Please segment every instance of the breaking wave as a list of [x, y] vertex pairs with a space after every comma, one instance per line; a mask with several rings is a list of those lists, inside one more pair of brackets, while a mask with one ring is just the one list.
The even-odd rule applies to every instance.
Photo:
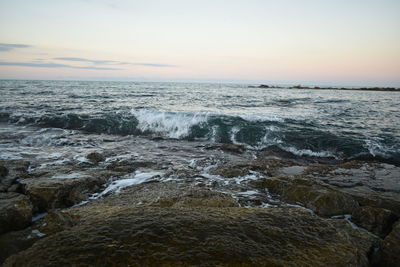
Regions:
[[[199, 112], [169, 112], [146, 109], [133, 109], [128, 112], [101, 113], [95, 114], [79, 114], [69, 113], [36, 115], [16, 113], [17, 114], [0, 113], [0, 121], [26, 125], [33, 125], [45, 128], [56, 128], [78, 130], [93, 133], [99, 133], [125, 135], [134, 135], [192, 140], [207, 140], [215, 142], [243, 144], [251, 148], [259, 150], [270, 147], [277, 147], [282, 150], [298, 156], [341, 158], [357, 158], [378, 160], [395, 164], [400, 164], [400, 145], [389, 136], [377, 137], [370, 137], [352, 133], [335, 132], [322, 129], [310, 121], [286, 118], [268, 117], [245, 115], [233, 115]], [[35, 139], [34, 142], [44, 142], [45, 139]]]

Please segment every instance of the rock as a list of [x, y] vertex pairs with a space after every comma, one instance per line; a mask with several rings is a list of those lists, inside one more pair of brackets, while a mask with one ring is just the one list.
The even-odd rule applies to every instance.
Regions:
[[359, 226], [364, 228], [369, 231], [383, 238], [392, 230], [392, 224], [397, 220], [397, 216], [396, 216], [390, 211], [385, 209], [366, 206], [357, 209], [353, 212], [352, 217], [352, 221]]
[[87, 199], [89, 195], [99, 190], [101, 185], [105, 183], [105, 179], [101, 178], [87, 177], [82, 178], [73, 178], [59, 179], [55, 178], [27, 179], [20, 182], [23, 184], [25, 194], [29, 196], [35, 208], [36, 213], [51, 209], [68, 207]]
[[22, 193], [22, 187], [20, 183], [15, 183], [11, 185], [7, 190], [7, 192], [13, 192]]
[[246, 146], [242, 145], [234, 144], [221, 144], [220, 148], [225, 151], [227, 151], [237, 153], [242, 153], [246, 150]]
[[172, 207], [189, 207], [193, 208], [198, 207], [238, 207], [239, 205], [233, 197], [229, 195], [201, 188], [192, 188], [182, 184], [170, 183], [147, 183], [126, 188], [118, 194], [111, 195], [105, 198], [97, 200], [97, 203], [108, 206], [134, 206], [138, 205], [143, 206]]
[[8, 188], [8, 186], [6, 186], [0, 183], [0, 193], [5, 192], [7, 192]]
[[240, 176], [244, 176], [248, 174], [248, 170], [247, 170], [243, 168], [237, 168], [231, 167], [229, 168], [217, 168], [217, 169], [213, 171], [213, 173], [221, 176], [227, 178], [231, 178]]
[[[79, 265], [102, 266], [114, 265], [123, 266], [186, 266], [190, 265], [215, 266], [284, 266], [288, 265], [347, 266], [368, 266], [367, 252], [374, 241], [360, 231], [348, 235], [346, 229], [336, 230], [331, 220], [325, 220], [307, 211], [298, 208], [272, 209], [215, 208], [149, 207], [109, 206], [103, 207], [103, 211], [86, 217], [73, 227], [38, 241], [30, 248], [7, 259], [3, 266], [50, 266]], [[90, 209], [95, 209], [96, 203], [91, 207], [78, 208], [74, 211], [83, 215]]]
[[0, 178], [2, 178], [6, 177], [8, 173], [8, 169], [4, 166], [0, 166]]
[[101, 154], [97, 152], [93, 152], [89, 153], [86, 157], [88, 159], [92, 162], [94, 163], [98, 163], [104, 160], [104, 156]]
[[40, 239], [62, 231], [73, 226], [76, 222], [75, 217], [71, 216], [67, 211], [51, 211], [48, 215], [42, 218], [35, 222], [29, 227], [22, 230], [16, 231], [8, 232], [0, 236], [0, 265], [10, 256], [19, 252], [27, 249]]
[[[0, 160], [0, 165], [1, 163], [0, 170], [0, 192], [18, 192], [19, 187], [18, 183], [18, 179], [28, 177], [29, 175], [27, 170], [30, 164], [29, 162], [21, 160]], [[8, 189], [12, 186], [11, 190]]]
[[112, 165], [107, 166], [107, 170], [108, 170], [120, 173], [130, 173], [135, 171], [137, 169], [133, 166], [128, 165], [110, 164]]
[[274, 158], [267, 158], [261, 157], [254, 160], [246, 162], [242, 162], [236, 165], [236, 167], [250, 169], [255, 171], [262, 172], [267, 176], [275, 176], [279, 173], [280, 173], [282, 169], [291, 167], [296, 165], [298, 164], [290, 160], [285, 160]]
[[379, 263], [379, 266], [399, 266], [400, 260], [400, 222], [397, 222], [393, 228], [393, 229], [389, 235], [384, 239], [382, 243], [381, 252], [378, 263]]
[[156, 163], [149, 161], [144, 161], [126, 160], [123, 160], [119, 161], [114, 161], [107, 165], [107, 170], [123, 173], [130, 173], [135, 171], [136, 169], [141, 168], [148, 168], [153, 166], [157, 164]]
[[339, 190], [349, 194], [358, 201], [361, 206], [367, 206], [383, 208], [390, 210], [400, 217], [400, 185], [399, 181], [400, 173], [400, 167], [383, 163], [358, 161], [352, 160], [339, 164], [329, 165], [319, 165], [308, 167], [305, 174], [314, 178], [323, 180], [324, 182], [333, 186]]
[[56, 211], [50, 211], [46, 217], [44, 217], [41, 223], [38, 228], [41, 232], [49, 236], [50, 235], [60, 232], [75, 225], [77, 220], [75, 219], [78, 219], [66, 211], [58, 211], [54, 210]]
[[32, 234], [32, 228], [29, 227], [23, 230], [18, 231], [8, 232], [0, 236], [0, 265], [10, 256], [26, 249], [32, 246], [36, 241], [40, 239], [39, 235]]
[[27, 196], [21, 194], [15, 193], [0, 193], [0, 234], [4, 233], [9, 231], [22, 229], [30, 225], [32, 217], [32, 211], [33, 207]]
[[3, 175], [5, 171], [6, 173], [7, 174], [2, 177], [9, 176], [13, 176], [13, 177], [17, 176], [22, 178], [26, 176], [28, 172], [27, 171], [28, 168], [30, 164], [30, 162], [22, 160], [0, 160], [0, 164], [3, 168]]
[[278, 177], [276, 178], [267, 178], [253, 182], [253, 185], [259, 188], [268, 188], [269, 192], [280, 195], [282, 201], [292, 204], [300, 204], [320, 215], [325, 216], [330, 216], [347, 214], [351, 214], [358, 206], [358, 202], [353, 199], [350, 195], [341, 192], [328, 185], [316, 180], [311, 179]]
[[357, 201], [358, 201], [361, 206], [368, 206], [386, 209], [392, 211], [396, 216], [400, 217], [400, 194], [392, 192], [375, 191], [367, 187], [363, 186], [356, 186], [358, 187], [346, 188], [339, 188], [339, 190], [346, 193], [350, 195]]

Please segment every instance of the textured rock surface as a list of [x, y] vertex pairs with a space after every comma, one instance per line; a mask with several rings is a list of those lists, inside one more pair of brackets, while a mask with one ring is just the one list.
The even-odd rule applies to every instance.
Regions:
[[306, 172], [310, 178], [320, 179], [326, 183], [334, 186], [342, 191], [350, 194], [363, 206], [369, 206], [378, 207], [390, 210], [400, 217], [400, 168], [390, 164], [356, 161], [349, 161], [342, 164], [336, 165], [318, 165], [308, 167]]
[[101, 178], [86, 177], [74, 178], [70, 174], [71, 178], [59, 179], [50, 178], [30, 179], [26, 179], [20, 182], [23, 184], [25, 194], [29, 196], [37, 211], [43, 211], [54, 208], [60, 208], [67, 207], [87, 199], [90, 194], [99, 189], [99, 186], [103, 184], [105, 180]]
[[273, 209], [241, 208], [227, 195], [207, 190], [168, 183], [155, 183], [131, 187], [119, 194], [95, 201], [85, 206], [77, 207], [47, 219], [62, 223], [61, 231], [38, 241], [30, 248], [7, 259], [4, 266], [62, 266], [66, 265], [125, 266], [133, 265], [142, 266], [150, 265], [175, 266], [200, 265], [209, 266], [272, 266], [303, 265], [368, 266], [367, 255], [376, 240], [372, 235], [352, 228], [346, 221], [321, 218], [308, 211], [298, 208], [279, 208]]
[[230, 178], [247, 175], [248, 173], [248, 171], [247, 170], [242, 168], [229, 167], [225, 167], [223, 168], [219, 168], [213, 171], [216, 174], [226, 178]]
[[[31, 248], [8, 259], [4, 266], [43, 266], [85, 264], [101, 266], [112, 265], [163, 265], [176, 266], [205, 264], [222, 266], [243, 265], [285, 265], [289, 264], [306, 265], [366, 266], [368, 262], [365, 247], [372, 245], [372, 239], [359, 235], [358, 240], [350, 241], [349, 237], [339, 232], [327, 221], [300, 209], [273, 209], [267, 210], [235, 208], [216, 209], [211, 208], [199, 210], [170, 208], [142, 208], [109, 210], [91, 220], [39, 241]], [[360, 243], [364, 245], [353, 246]]]
[[390, 234], [386, 237], [382, 243], [381, 254], [380, 263], [379, 261], [380, 266], [399, 266], [400, 260], [400, 222], [398, 222], [393, 228], [393, 229]]
[[392, 229], [392, 224], [397, 220], [397, 216], [394, 215], [391, 211], [384, 209], [365, 206], [366, 207], [361, 207], [355, 210], [352, 215], [352, 221], [358, 225], [379, 236], [382, 238], [386, 236]]
[[19, 186], [18, 179], [27, 177], [28, 175], [27, 170], [30, 164], [28, 161], [18, 160], [0, 160], [0, 192], [18, 192], [20, 188]]
[[29, 227], [23, 230], [10, 232], [0, 235], [0, 265], [11, 255], [15, 254], [32, 246], [36, 241], [41, 238], [37, 235], [32, 233], [32, 228]]
[[86, 157], [88, 159], [92, 162], [95, 163], [97, 163], [104, 160], [104, 156], [101, 154], [97, 152], [93, 152], [89, 153]]
[[31, 223], [32, 215], [32, 210], [33, 208], [29, 198], [21, 194], [15, 193], [0, 193], [0, 234], [8, 231], [22, 229], [26, 227]]
[[0, 178], [2, 178], [6, 177], [8, 173], [8, 169], [4, 166], [0, 165]]
[[326, 216], [330, 216], [346, 214], [350, 214], [358, 207], [358, 203], [349, 195], [341, 192], [328, 185], [316, 180], [299, 178], [293, 178], [278, 177], [274, 178], [268, 178], [257, 181], [253, 184], [257, 187], [266, 188], [272, 193], [277, 194], [281, 197], [283, 201], [293, 204], [299, 204], [310, 209], [320, 215]]

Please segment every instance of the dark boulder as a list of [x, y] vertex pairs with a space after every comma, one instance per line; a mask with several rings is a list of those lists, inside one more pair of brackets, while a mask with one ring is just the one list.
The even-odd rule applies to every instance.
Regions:
[[27, 196], [21, 194], [15, 193], [0, 193], [0, 234], [4, 233], [9, 231], [22, 229], [30, 225], [32, 217], [32, 211], [33, 209], [32, 204]]

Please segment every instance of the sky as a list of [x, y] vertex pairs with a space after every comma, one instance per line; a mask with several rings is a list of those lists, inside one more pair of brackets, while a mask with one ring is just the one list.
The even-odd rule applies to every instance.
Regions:
[[400, 86], [400, 0], [337, 0], [333, 1], [313, 0], [195, 0], [56, 0], [0, 0], [0, 79], [104, 80], [229, 82], [259, 83], [263, 82], [297, 84], [369, 86]]

